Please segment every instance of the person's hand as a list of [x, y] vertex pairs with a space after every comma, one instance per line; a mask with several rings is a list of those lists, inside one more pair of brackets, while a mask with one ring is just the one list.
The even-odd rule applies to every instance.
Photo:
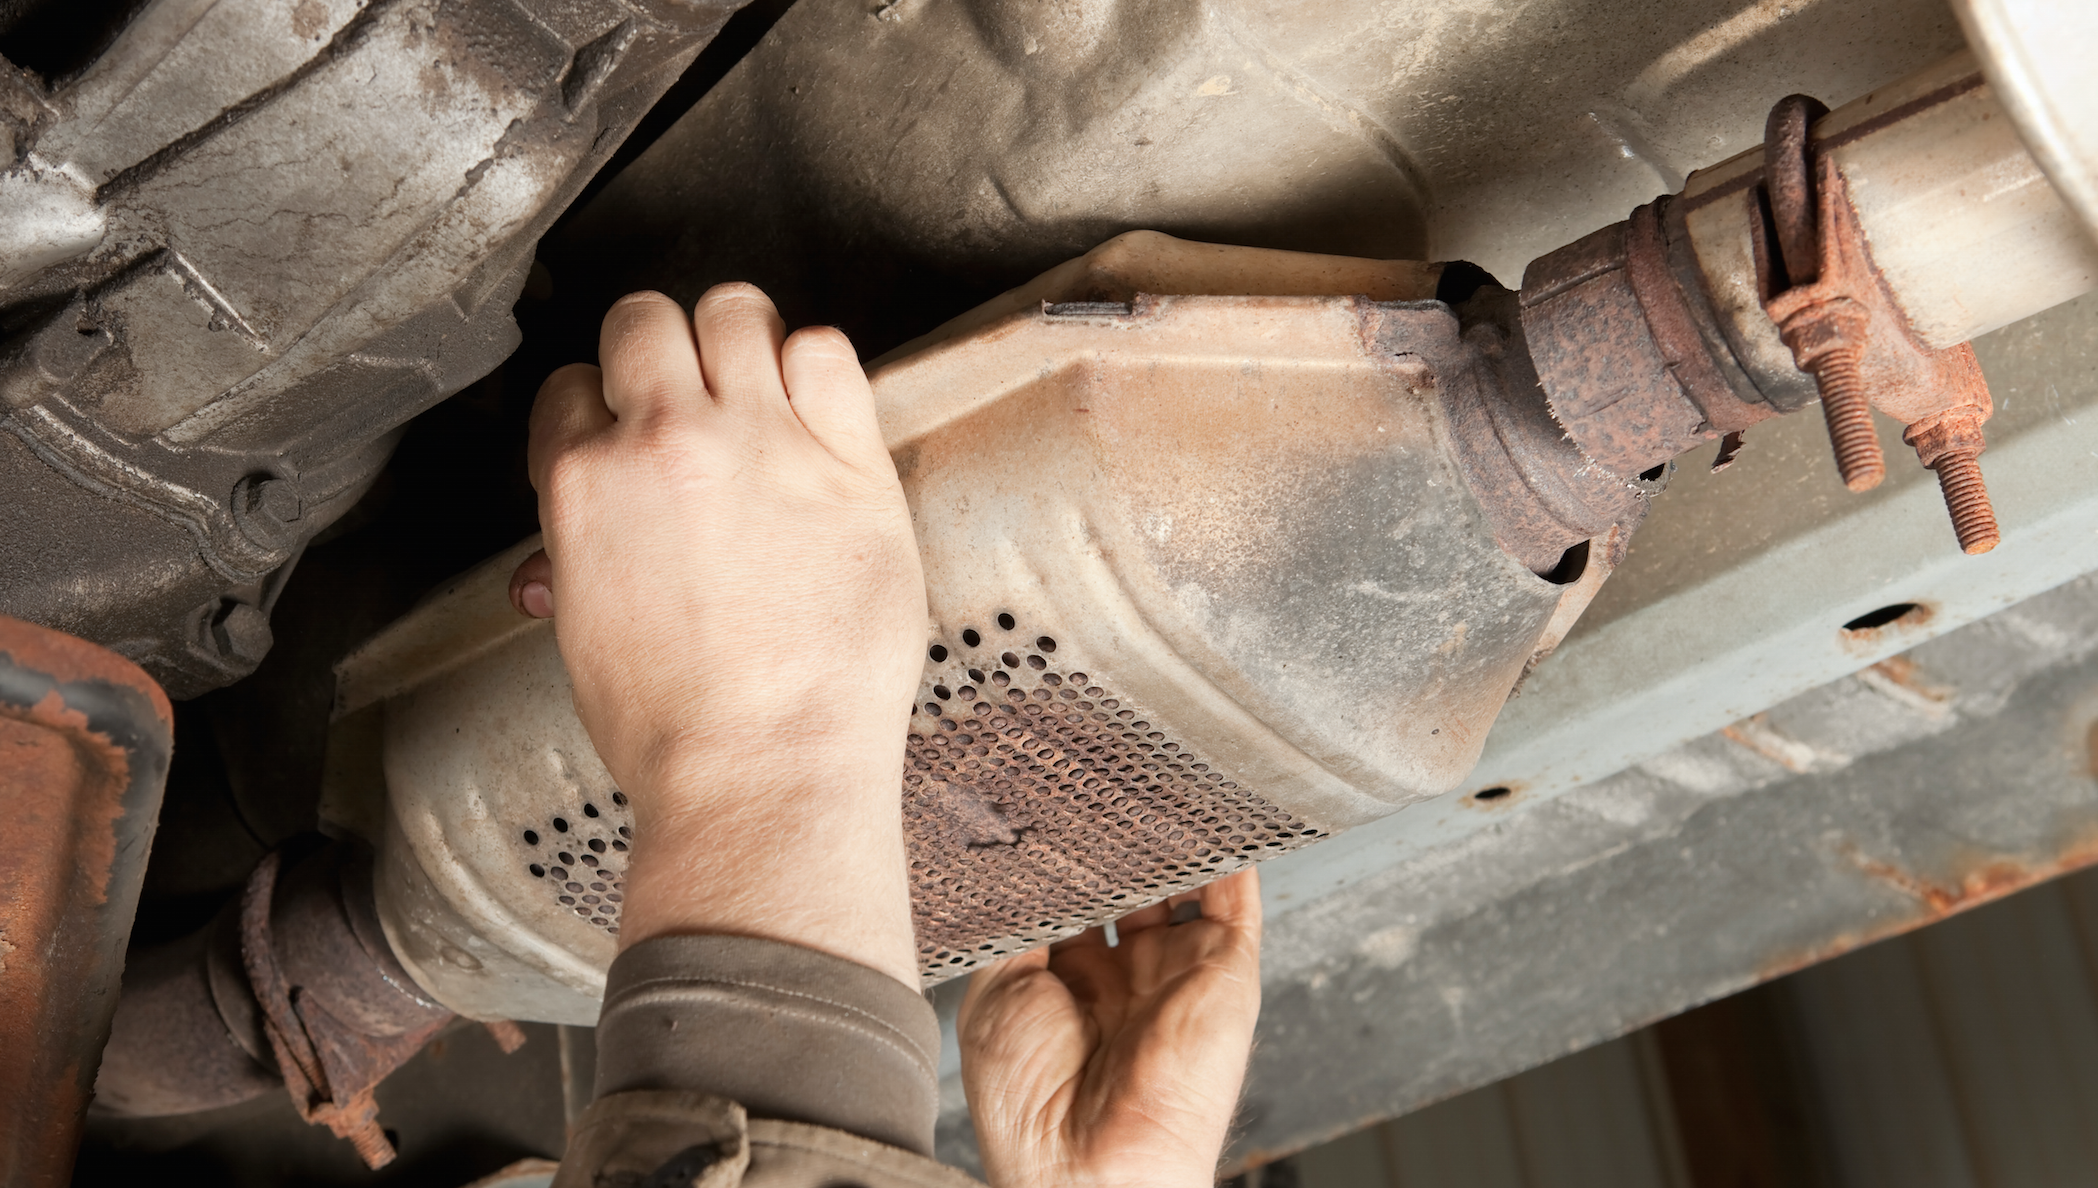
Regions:
[[[1128, 1185], [1132, 1188], [1211, 1188], [1244, 1075], [1260, 1000], [1258, 962], [1261, 922], [1257, 875], [1250, 869], [1127, 917], [1118, 924], [1119, 945], [1109, 948], [1100, 930], [992, 965], [972, 976], [958, 1021], [964, 1084], [988, 1178], [998, 1188]], [[1170, 924], [1175, 909], [1198, 900], [1201, 918]]]
[[789, 338], [771, 301], [750, 285], [720, 285], [702, 296], [690, 320], [670, 298], [646, 292], [621, 299], [603, 321], [599, 367], [570, 365], [545, 381], [532, 414], [529, 460], [546, 552], [519, 568], [512, 595], [525, 613], [552, 613], [581, 722], [636, 813], [621, 944], [680, 930], [737, 933], [800, 943], [880, 969], [918, 986], [899, 809], [904, 746], [928, 630], [923, 581], [905, 499], [876, 424], [871, 392], [850, 343], [834, 328], [803, 329]]

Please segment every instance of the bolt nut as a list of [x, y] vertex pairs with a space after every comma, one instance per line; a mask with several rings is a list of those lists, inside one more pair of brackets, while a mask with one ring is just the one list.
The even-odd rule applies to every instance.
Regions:
[[209, 627], [210, 639], [221, 657], [251, 666], [260, 662], [273, 645], [273, 634], [268, 617], [260, 608], [245, 603], [233, 602], [224, 606], [219, 616]]
[[280, 549], [296, 543], [299, 535], [297, 525], [303, 515], [303, 499], [295, 480], [275, 475], [260, 474], [245, 477], [236, 485], [231, 500], [234, 517], [244, 534], [257, 544], [269, 549]]
[[280, 523], [290, 523], [299, 519], [303, 510], [301, 498], [295, 485], [288, 479], [269, 477], [249, 485], [246, 492], [247, 508], [250, 514], [263, 514]]

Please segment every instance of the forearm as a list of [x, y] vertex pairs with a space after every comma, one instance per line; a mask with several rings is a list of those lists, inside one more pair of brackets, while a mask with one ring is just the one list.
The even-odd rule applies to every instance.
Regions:
[[658, 936], [717, 934], [763, 938], [800, 945], [880, 971], [915, 991], [920, 980], [910, 915], [899, 798], [901, 749], [898, 743], [895, 765], [884, 770], [840, 773], [812, 784], [801, 772], [780, 771], [758, 779], [709, 762], [674, 778], [691, 790], [679, 796], [636, 796], [636, 840], [626, 879], [628, 900], [621, 940], [625, 949]]

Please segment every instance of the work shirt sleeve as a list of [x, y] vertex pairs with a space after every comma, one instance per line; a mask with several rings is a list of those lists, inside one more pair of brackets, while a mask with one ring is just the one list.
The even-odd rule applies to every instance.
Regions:
[[846, 960], [785, 943], [733, 936], [681, 936], [650, 939], [622, 953], [611, 968], [597, 1033], [597, 1097], [574, 1132], [554, 1188], [729, 1188], [964, 1186], [978, 1182], [930, 1159], [937, 1112], [938, 1023], [926, 999], [887, 975]]

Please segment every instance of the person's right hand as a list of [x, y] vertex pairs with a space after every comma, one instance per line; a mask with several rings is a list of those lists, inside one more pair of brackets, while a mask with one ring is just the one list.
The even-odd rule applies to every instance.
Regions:
[[710, 288], [689, 315], [672, 299], [648, 292], [620, 299], [603, 320], [599, 367], [567, 366], [545, 381], [532, 413], [529, 462], [545, 537], [545, 557], [519, 567], [512, 593], [521, 612], [553, 617], [578, 716], [606, 767], [633, 804], [635, 836], [626, 879], [621, 945], [675, 933], [740, 934], [800, 944], [884, 971], [915, 990], [921, 977], [912, 928], [899, 796], [911, 706], [923, 669], [927, 632], [925, 589], [907, 503], [879, 429], [873, 396], [851, 344], [834, 328], [806, 328], [789, 336], [771, 300], [748, 284]]
[[[1261, 914], [1257, 875], [1251, 869], [1134, 914], [1118, 923], [1119, 945], [1109, 948], [1100, 930], [989, 966], [973, 976], [958, 1018], [964, 1084], [987, 1176], [996, 1188], [1107, 1188], [1210, 1188], [1243, 1080], [1260, 999], [1258, 968]], [[1171, 924], [1172, 908], [1198, 900], [1202, 918]]]

